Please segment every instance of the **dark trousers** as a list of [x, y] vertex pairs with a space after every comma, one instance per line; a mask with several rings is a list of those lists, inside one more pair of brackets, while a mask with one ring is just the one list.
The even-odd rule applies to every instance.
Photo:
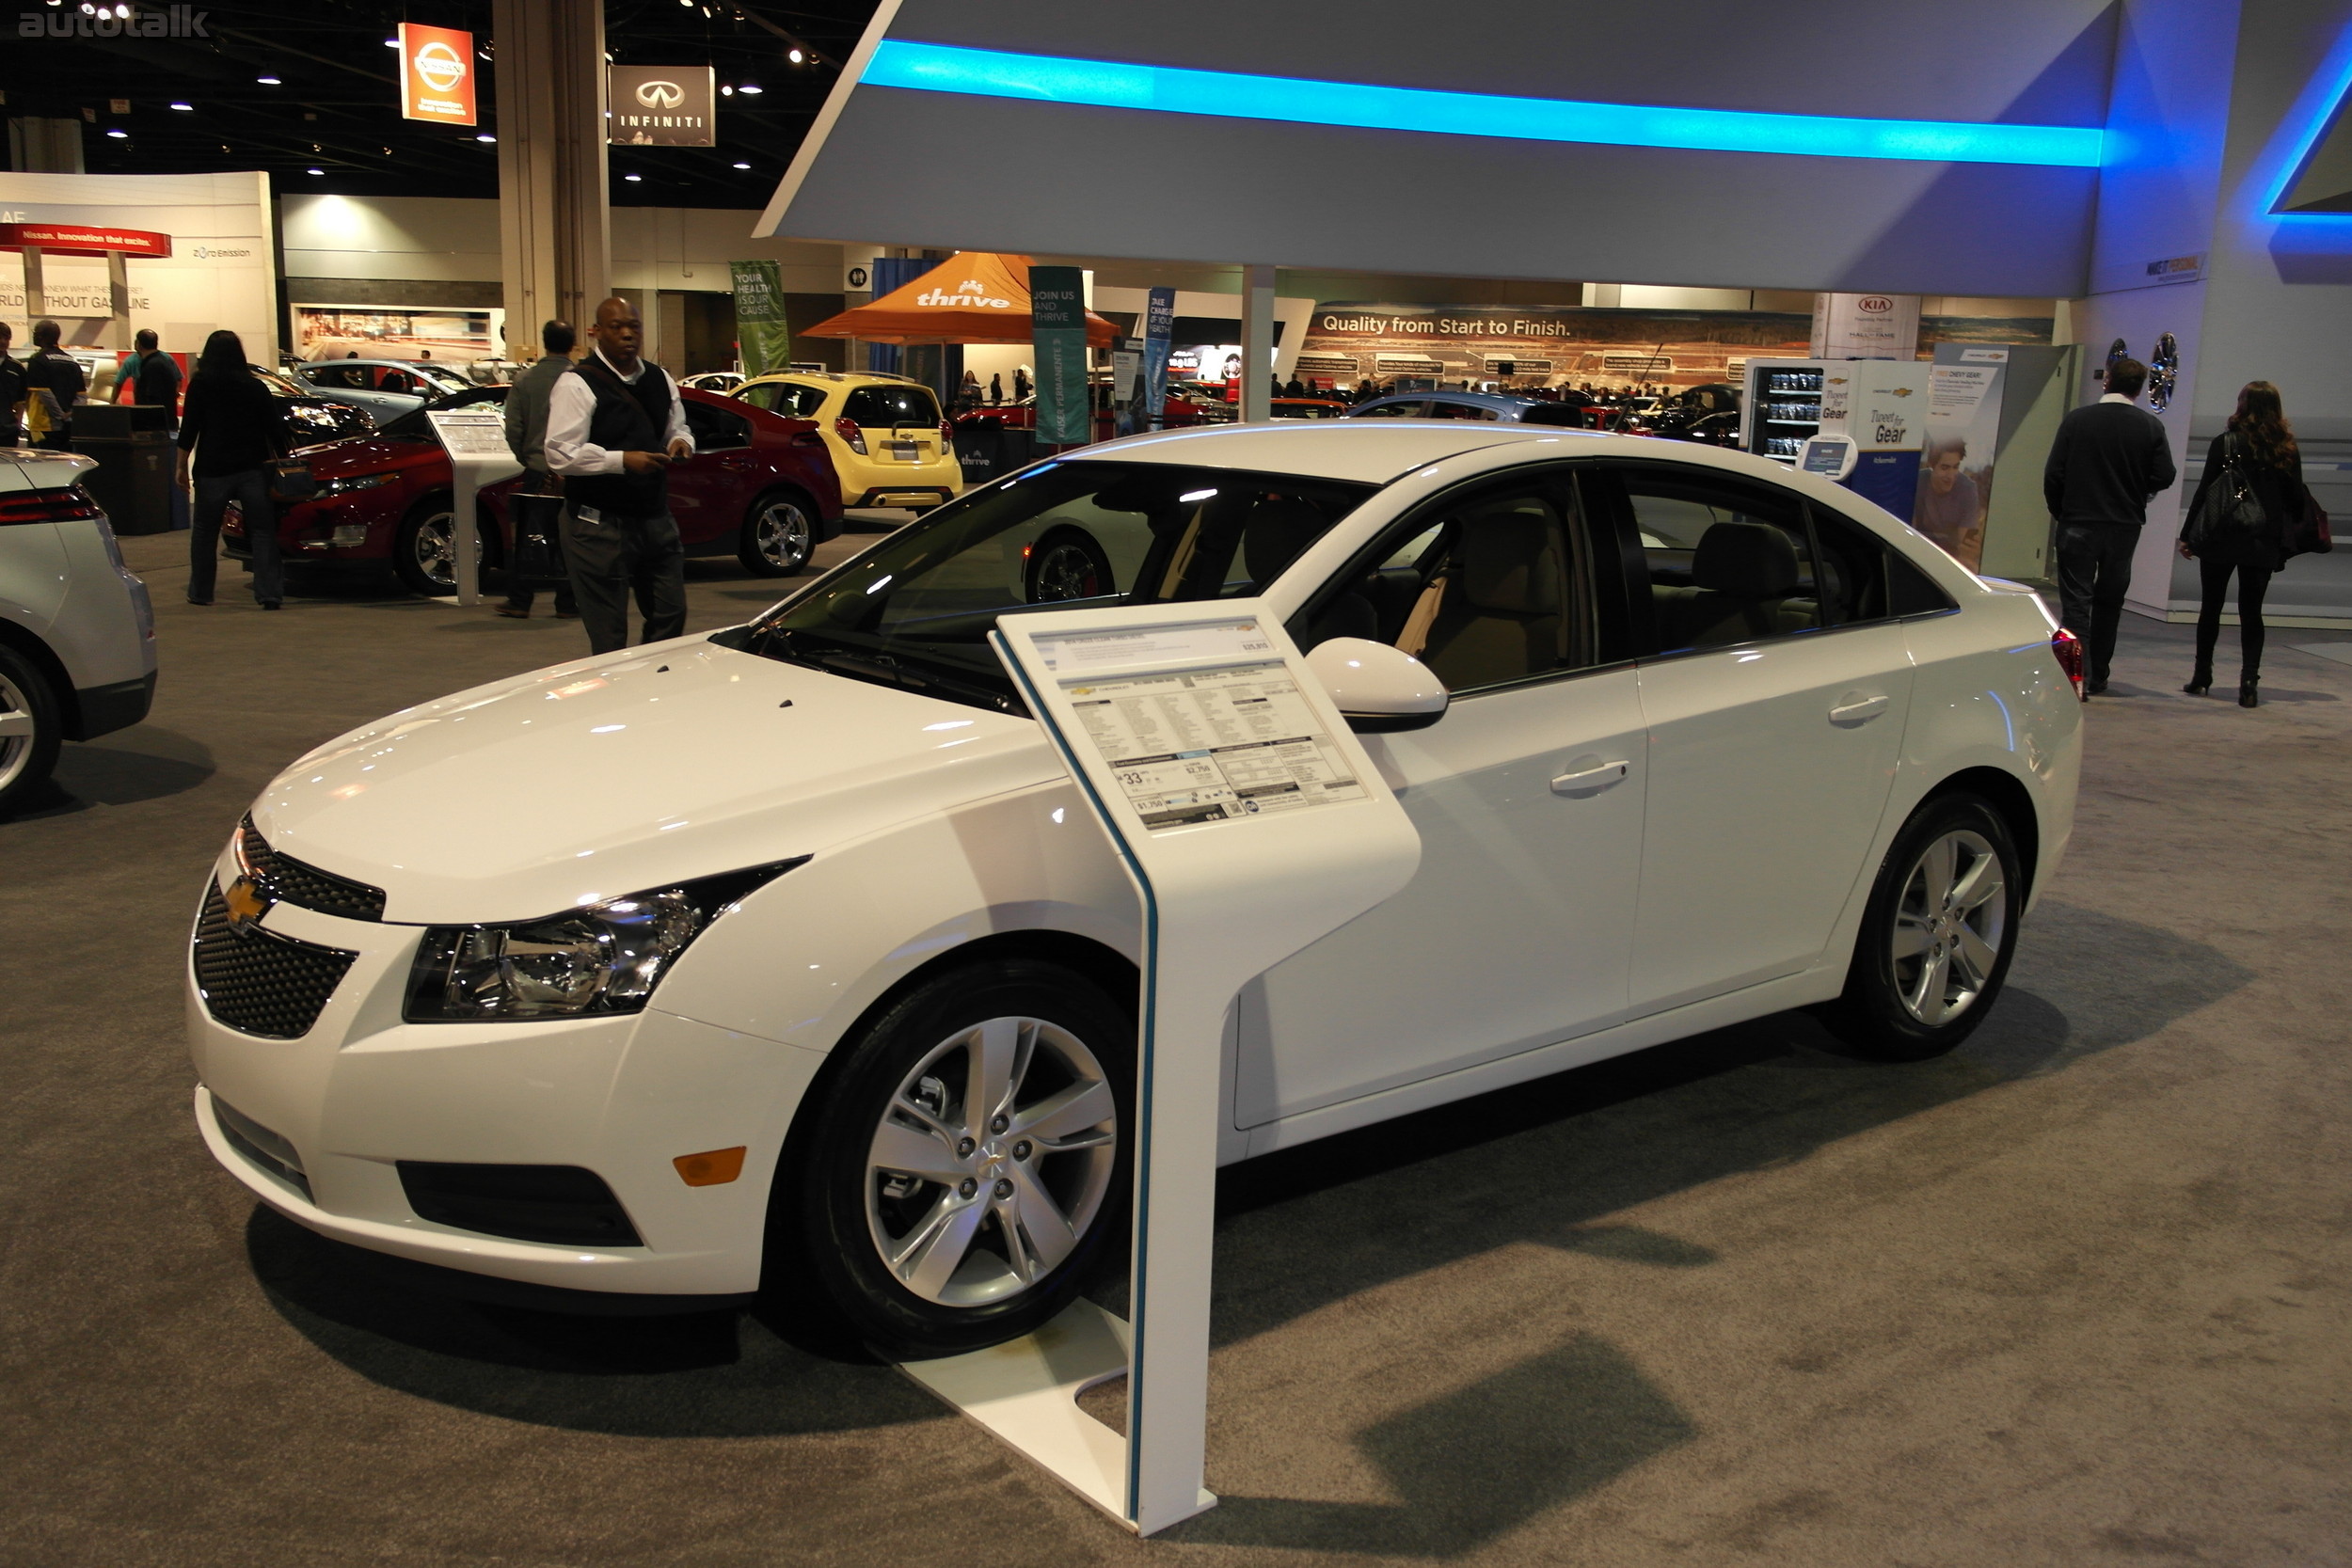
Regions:
[[231, 499], [238, 502], [253, 566], [252, 588], [257, 603], [277, 603], [282, 599], [282, 571], [276, 509], [270, 499], [265, 470], [255, 468], [221, 476], [197, 478], [190, 551], [191, 569], [186, 596], [193, 602], [209, 603], [215, 598], [219, 537], [226, 505]]
[[2057, 547], [2063, 626], [2085, 643], [2090, 684], [2106, 685], [2139, 534], [2137, 525], [2063, 525], [2058, 531]]
[[2262, 565], [2199, 558], [2202, 594], [2197, 625], [2195, 674], [2209, 682], [2230, 577], [2237, 574], [2241, 643], [2241, 681], [2258, 678], [2266, 632], [2262, 617], [2263, 603], [2272, 573]]
[[[517, 579], [509, 589], [506, 601], [510, 608], [528, 612], [535, 603], [537, 584], [528, 580]], [[567, 579], [554, 585], [554, 609], [557, 615], [575, 615], [579, 613], [576, 597], [570, 583]]]
[[33, 448], [64, 451], [71, 451], [71, 421], [63, 424], [54, 425], [43, 435], [33, 441]]
[[606, 511], [594, 520], [583, 519], [568, 505], [563, 518], [562, 543], [572, 587], [594, 654], [616, 651], [628, 645], [628, 602], [632, 593], [644, 620], [642, 642], [654, 642], [682, 634], [686, 617], [682, 546], [674, 518], [667, 514], [649, 519], [620, 518]]

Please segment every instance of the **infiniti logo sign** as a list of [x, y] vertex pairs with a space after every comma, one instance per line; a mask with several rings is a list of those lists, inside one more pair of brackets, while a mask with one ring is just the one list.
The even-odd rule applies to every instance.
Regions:
[[644, 83], [636, 87], [635, 96], [638, 103], [647, 107], [661, 110], [675, 109], [683, 103], [686, 95], [684, 90], [677, 83], [657, 80]]
[[608, 140], [616, 145], [651, 146], [715, 146], [715, 73], [710, 66], [654, 65], [610, 67]]

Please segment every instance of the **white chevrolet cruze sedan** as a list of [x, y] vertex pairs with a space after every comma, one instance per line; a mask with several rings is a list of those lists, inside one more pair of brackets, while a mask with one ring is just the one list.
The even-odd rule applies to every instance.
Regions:
[[[2080, 754], [2074, 644], [2026, 589], [1979, 578], [1844, 488], [1724, 450], [1505, 423], [1338, 421], [1195, 430], [1120, 441], [1029, 467], [885, 538], [746, 626], [547, 669], [395, 714], [325, 744], [273, 781], [230, 840], [204, 892], [188, 966], [197, 1121], [215, 1158], [273, 1209], [332, 1238], [514, 1283], [710, 1305], [786, 1279], [817, 1284], [876, 1346], [916, 1357], [1019, 1335], [1065, 1306], [1121, 1216], [1132, 1150], [1139, 911], [1126, 877], [985, 640], [997, 619], [1033, 607], [1263, 597], [1308, 650], [1420, 832], [1424, 854], [1403, 893], [1253, 981], [1230, 1019], [1219, 1157], [1230, 1162], [1776, 1010], [1813, 1006], [1858, 1053], [1908, 1060], [1949, 1050], [1993, 1006], [2027, 911], [2069, 839]], [[1095, 569], [1036, 574], [1032, 558], [1054, 548]]]

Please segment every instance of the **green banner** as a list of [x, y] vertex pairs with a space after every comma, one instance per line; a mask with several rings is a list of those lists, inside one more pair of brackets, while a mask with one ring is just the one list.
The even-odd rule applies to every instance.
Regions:
[[778, 262], [771, 261], [731, 261], [738, 342], [743, 373], [750, 377], [785, 368], [790, 357], [790, 338]]
[[1081, 269], [1065, 266], [1034, 266], [1029, 269], [1036, 375], [1035, 439], [1041, 443], [1061, 446], [1088, 444], [1093, 439], [1089, 411], [1086, 319]]

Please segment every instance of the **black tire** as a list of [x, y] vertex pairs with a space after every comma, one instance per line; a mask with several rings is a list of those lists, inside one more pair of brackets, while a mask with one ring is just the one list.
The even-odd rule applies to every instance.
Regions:
[[50, 677], [34, 662], [13, 649], [0, 643], [0, 818], [12, 814], [44, 790], [57, 760], [62, 736], [63, 716], [60, 703]]
[[[1952, 793], [1924, 802], [1896, 837], [1871, 888], [1843, 994], [1816, 1011], [1829, 1028], [1857, 1056], [1887, 1061], [1922, 1061], [1950, 1052], [1972, 1034], [1996, 1002], [2015, 948], [2025, 890], [2024, 865], [2005, 818], [1989, 801], [1973, 794]], [[1938, 846], [1950, 846], [1951, 860], [1940, 876], [1949, 899], [1936, 892], [1939, 874], [1926, 858]], [[1979, 877], [1997, 878], [1998, 887], [1987, 893]], [[1898, 956], [1898, 929], [1904, 948], [1916, 947], [1912, 956]]]
[[[455, 594], [453, 497], [437, 493], [418, 502], [403, 518], [395, 531], [392, 563], [396, 575], [409, 591], [427, 597], [446, 596]], [[478, 575], [495, 569], [501, 556], [491, 529], [477, 531]]]
[[[1086, 1283], [1107, 1236], [1120, 1232], [1131, 1181], [1135, 1021], [1094, 984], [1073, 971], [1039, 960], [1003, 958], [950, 972], [913, 990], [839, 1049], [847, 1053], [807, 1117], [771, 1198], [767, 1279], [788, 1289], [787, 1275], [814, 1283], [865, 1342], [891, 1359], [930, 1358], [982, 1348], [1028, 1334], [1066, 1307]], [[985, 1021], [1020, 1021], [1022, 1072], [1010, 1077], [1009, 1121], [964, 1114], [976, 1040]], [[1059, 1151], [1022, 1136], [1021, 1117], [1058, 1101], [1082, 1117], [1097, 1107], [1108, 1088], [1108, 1141], [1100, 1123], [1058, 1130]], [[883, 1138], [905, 1135], [938, 1180], [885, 1169], [877, 1148]], [[1046, 1227], [1059, 1214], [1076, 1238], [1057, 1260], [1046, 1261], [1057, 1242]], [[1073, 1040], [1090, 1071], [1071, 1071]], [[883, 1248], [903, 1248], [908, 1260], [895, 1268]], [[938, 1249], [920, 1244], [934, 1230], [944, 1239]]]
[[1113, 569], [1105, 550], [1090, 533], [1077, 527], [1064, 526], [1049, 530], [1030, 549], [1024, 572], [1024, 587], [1026, 603], [1044, 603], [1089, 599], [1117, 592]]
[[817, 542], [818, 525], [815, 505], [797, 490], [775, 490], [761, 495], [747, 512], [739, 535], [738, 559], [746, 570], [758, 577], [778, 578], [795, 575], [806, 567]]

